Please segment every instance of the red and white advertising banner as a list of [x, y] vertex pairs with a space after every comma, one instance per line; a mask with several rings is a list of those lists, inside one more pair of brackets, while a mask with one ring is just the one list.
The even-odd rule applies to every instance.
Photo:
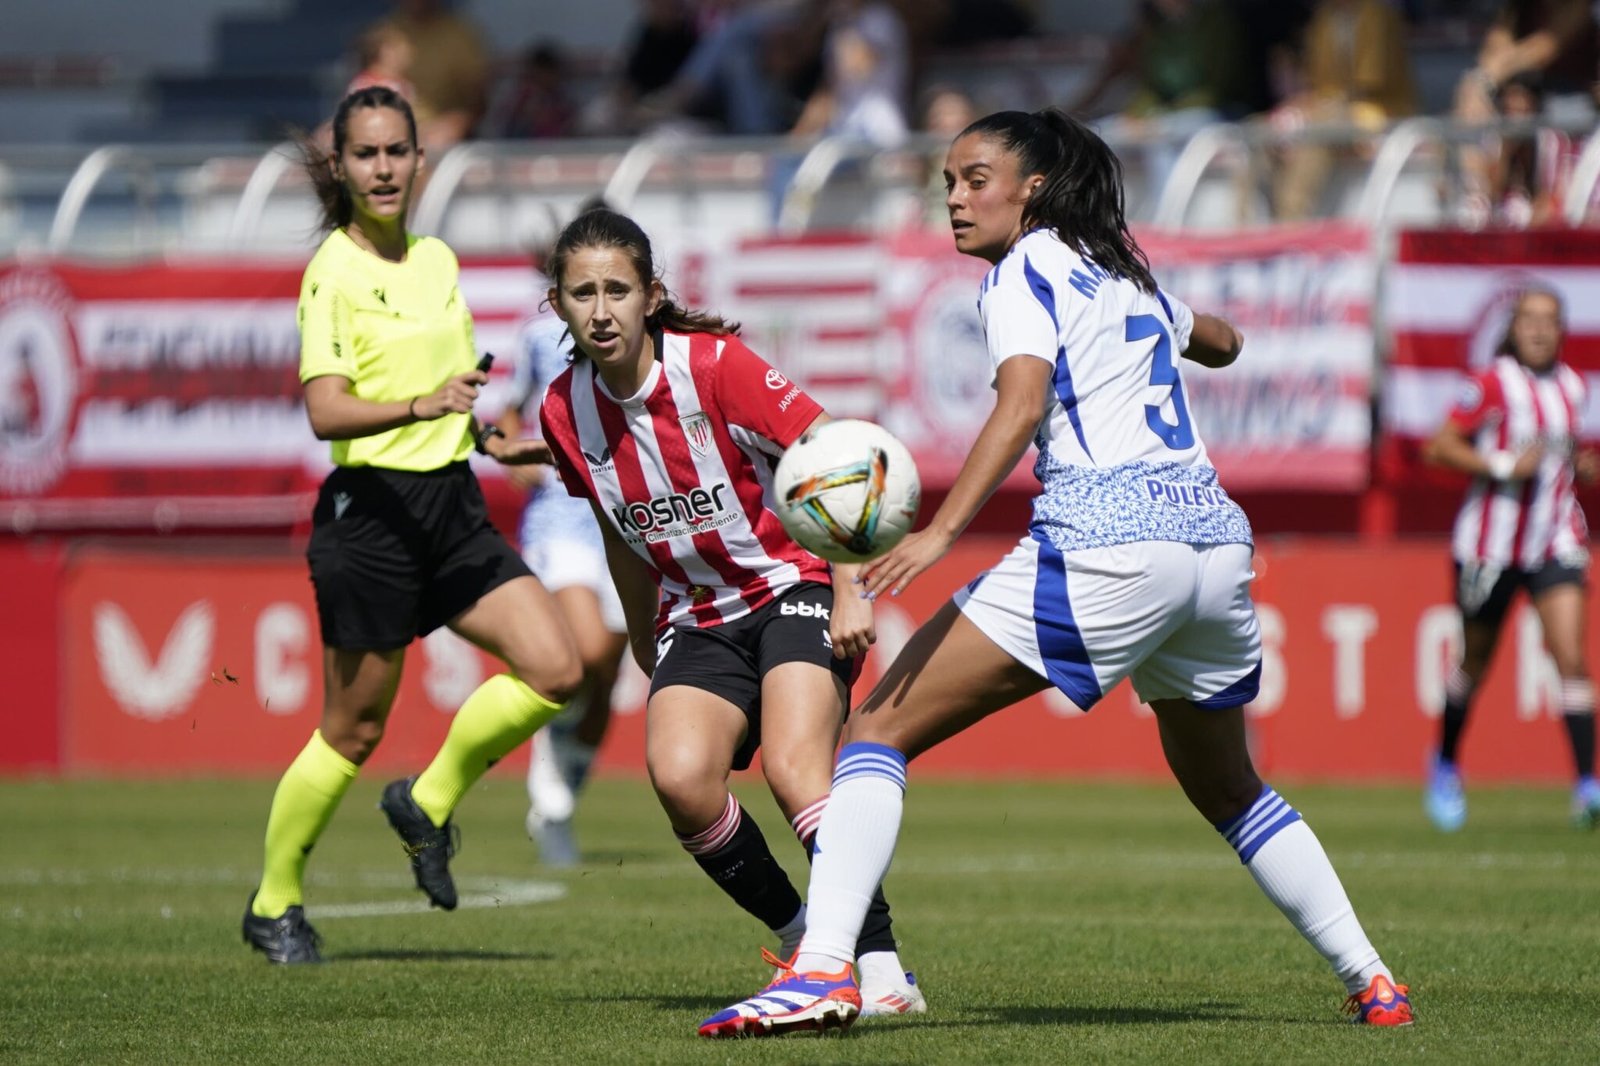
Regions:
[[1200, 313], [1220, 314], [1239, 327], [1247, 341], [1238, 362], [1219, 372], [1184, 363], [1184, 385], [1195, 420], [1225, 486], [1241, 490], [1289, 489], [1342, 492], [1363, 489], [1369, 480], [1375, 347], [1372, 312], [1377, 266], [1368, 232], [1363, 227], [1333, 224], [1274, 228], [1237, 234], [1140, 234], [1159, 284]]
[[1504, 338], [1518, 293], [1531, 286], [1552, 288], [1565, 303], [1567, 334], [1561, 358], [1584, 376], [1589, 386], [1588, 404], [1581, 414], [1582, 437], [1600, 438], [1600, 230], [1551, 230], [1466, 233], [1423, 231], [1401, 233], [1396, 261], [1387, 269], [1382, 306], [1393, 344], [1382, 401], [1383, 457], [1386, 476], [1397, 481], [1431, 480], [1439, 475], [1425, 474], [1418, 455], [1420, 444], [1437, 430], [1452, 406], [1467, 375], [1488, 367]]
[[[902, 438], [917, 457], [925, 479], [947, 483], [958, 471], [992, 406], [986, 348], [975, 301], [987, 263], [957, 254], [945, 234], [917, 232], [886, 238], [848, 236], [745, 240], [726, 253], [695, 261], [714, 308], [742, 322], [752, 347], [806, 386], [833, 415], [878, 420]], [[1245, 357], [1222, 373], [1186, 365], [1185, 384], [1193, 414], [1225, 483], [1244, 490], [1282, 488], [1345, 491], [1362, 488], [1368, 480], [1374, 347], [1371, 314], [1375, 268], [1368, 235], [1359, 227], [1319, 226], [1272, 229], [1241, 235], [1141, 235], [1162, 286], [1200, 311], [1224, 314], [1241, 327], [1247, 338]], [[1026, 463], [1012, 477], [1016, 483], [1028, 482]]]
[[[300, 400], [295, 305], [303, 263], [230, 261], [103, 265], [52, 261], [0, 264], [0, 529], [285, 527], [303, 516], [326, 463], [326, 447], [309, 434]], [[833, 414], [880, 420], [908, 442], [933, 485], [952, 479], [991, 406], [975, 294], [986, 264], [954, 253], [944, 235], [913, 233], [895, 237], [845, 236], [741, 241], [729, 250], [686, 252], [675, 265], [673, 284], [684, 298], [744, 321], [753, 347], [809, 387]], [[1274, 230], [1252, 237], [1146, 238], [1156, 267], [1168, 290], [1204, 309], [1222, 310], [1240, 322], [1249, 338], [1246, 358], [1222, 374], [1193, 369], [1186, 378], [1192, 406], [1225, 481], [1242, 489], [1277, 487], [1348, 489], [1361, 486], [1366, 471], [1370, 258], [1359, 230]], [[510, 373], [518, 328], [545, 297], [534, 271], [518, 259], [465, 262], [461, 286], [476, 318], [480, 349], [497, 353], [496, 376]], [[1013, 479], [1028, 484], [1026, 463]]]
[[[144, 555], [85, 550], [69, 560], [62, 603], [60, 765], [69, 772], [165, 773], [280, 772], [319, 722], [321, 644], [304, 561], [290, 557]], [[1261, 772], [1290, 779], [1416, 779], [1433, 738], [1445, 679], [1459, 647], [1459, 621], [1451, 604], [1447, 544], [1441, 541], [1381, 548], [1310, 541], [1267, 544], [1258, 554], [1256, 592], [1265, 637], [1262, 695], [1246, 712]], [[959, 775], [1166, 775], [1153, 718], [1124, 685], [1085, 716], [1054, 690], [995, 715], [920, 759], [916, 770]], [[1473, 780], [1561, 781], [1570, 773], [1557, 707], [1555, 673], [1541, 646], [1537, 619], [1524, 607], [1513, 618], [1478, 704], [1464, 757]], [[411, 646], [394, 712], [374, 767], [415, 771], [431, 758], [458, 704], [500, 666], [446, 631]], [[901, 598], [884, 600], [877, 610], [878, 639], [857, 692], [864, 694], [914, 631], [958, 587], [1007, 552], [1010, 539], [968, 536]], [[645, 680], [630, 664], [618, 691], [617, 713], [600, 762], [608, 770], [636, 773], [643, 768]], [[1590, 627], [1591, 658], [1600, 660], [1600, 635]], [[29, 624], [16, 613], [7, 625]]]
[[[310, 495], [327, 465], [327, 445], [313, 439], [305, 419], [297, 376], [299, 345], [295, 314], [302, 264], [231, 262], [102, 266], [60, 262], [0, 265], [0, 528], [19, 530], [106, 526], [286, 526], [308, 510]], [[525, 262], [479, 262], [462, 269], [462, 291], [475, 312], [480, 348], [511, 356], [518, 324], [544, 298]]]

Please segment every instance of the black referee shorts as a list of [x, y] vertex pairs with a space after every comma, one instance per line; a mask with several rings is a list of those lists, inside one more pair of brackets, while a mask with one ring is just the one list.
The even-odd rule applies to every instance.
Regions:
[[652, 679], [651, 694], [670, 686], [681, 685], [700, 689], [724, 698], [744, 712], [748, 723], [747, 737], [734, 756], [733, 769], [747, 770], [761, 741], [761, 680], [769, 670], [789, 662], [810, 662], [832, 671], [845, 685], [848, 709], [848, 691], [860, 669], [861, 659], [835, 659], [829, 633], [833, 591], [831, 587], [807, 581], [791, 588], [751, 614], [731, 622], [706, 627], [678, 626], [657, 638], [657, 663]]
[[432, 472], [412, 472], [369, 467], [336, 468], [323, 483], [313, 514], [313, 526], [307, 553], [325, 647], [355, 650], [388, 650], [403, 647], [463, 612], [496, 587], [531, 573], [519, 555], [490, 523], [481, 488], [466, 462], [458, 462]]

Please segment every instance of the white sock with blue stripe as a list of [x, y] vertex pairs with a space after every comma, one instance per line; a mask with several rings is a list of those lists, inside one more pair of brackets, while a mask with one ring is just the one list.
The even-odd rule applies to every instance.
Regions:
[[906, 781], [906, 758], [900, 751], [877, 743], [850, 743], [841, 750], [834, 775], [831, 793], [817, 833], [808, 892], [806, 932], [793, 967], [799, 972], [835, 972], [854, 961], [856, 945], [869, 905], [891, 862], [901, 822]]
[[1216, 827], [1235, 850], [1263, 892], [1279, 908], [1301, 934], [1327, 959], [1352, 995], [1364, 991], [1374, 974], [1393, 977], [1364, 933], [1338, 877], [1317, 837], [1297, 812], [1271, 788], [1266, 787], [1247, 811]]

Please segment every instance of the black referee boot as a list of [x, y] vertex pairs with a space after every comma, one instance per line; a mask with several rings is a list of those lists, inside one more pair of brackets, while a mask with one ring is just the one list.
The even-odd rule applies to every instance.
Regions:
[[447, 864], [456, 851], [456, 841], [452, 823], [448, 820], [443, 827], [435, 827], [428, 816], [414, 801], [411, 792], [415, 777], [393, 780], [384, 789], [379, 806], [400, 838], [409, 857], [417, 886], [427, 895], [432, 905], [449, 911], [457, 907], [457, 893]]
[[278, 918], [265, 918], [254, 915], [252, 905], [256, 894], [252, 893], [243, 918], [242, 928], [243, 940], [256, 950], [263, 952], [271, 962], [279, 964], [321, 963], [322, 959], [319, 951], [320, 937], [305, 917], [303, 907], [298, 905], [289, 906]]

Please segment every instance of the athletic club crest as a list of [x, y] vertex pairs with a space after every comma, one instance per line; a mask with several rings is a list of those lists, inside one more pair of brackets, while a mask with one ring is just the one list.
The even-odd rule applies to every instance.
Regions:
[[696, 455], [705, 456], [709, 451], [712, 441], [712, 429], [709, 417], [705, 412], [697, 412], [679, 419], [685, 436], [691, 448]]

